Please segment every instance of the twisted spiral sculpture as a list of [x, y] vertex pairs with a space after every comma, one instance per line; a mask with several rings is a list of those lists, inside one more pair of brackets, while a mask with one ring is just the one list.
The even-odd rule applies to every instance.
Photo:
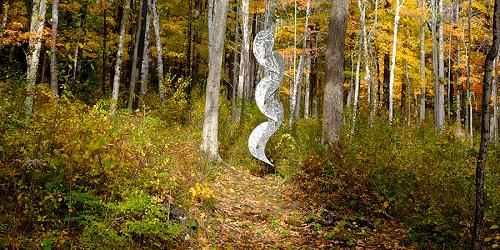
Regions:
[[266, 71], [266, 75], [257, 85], [255, 93], [256, 104], [261, 112], [268, 117], [268, 121], [260, 124], [253, 130], [249, 138], [248, 143], [250, 153], [256, 158], [272, 166], [274, 166], [265, 155], [265, 146], [272, 135], [278, 130], [284, 119], [284, 108], [278, 97], [278, 92], [280, 84], [283, 80], [284, 76], [284, 61], [279, 53], [273, 51], [274, 41], [275, 38], [273, 28], [262, 30], [257, 34], [254, 40], [253, 47], [254, 54], [257, 61]]

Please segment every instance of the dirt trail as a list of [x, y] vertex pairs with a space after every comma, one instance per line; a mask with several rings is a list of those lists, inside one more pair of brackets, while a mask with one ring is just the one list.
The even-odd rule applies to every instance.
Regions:
[[[244, 170], [226, 167], [217, 172], [215, 180], [211, 181], [210, 187], [214, 192], [216, 202], [214, 211], [205, 213], [201, 212], [198, 221], [205, 221], [199, 225], [204, 232], [189, 241], [192, 249], [239, 249], [331, 249], [346, 248], [369, 249], [396, 249], [401, 248], [401, 241], [404, 237], [404, 230], [389, 228], [371, 232], [361, 229], [357, 233], [355, 229], [352, 233], [358, 236], [350, 242], [340, 239], [336, 239], [331, 232], [338, 230], [333, 226], [323, 226], [317, 223], [307, 222], [308, 209], [301, 206], [286, 195], [290, 192], [283, 179], [276, 175], [268, 175], [264, 177], [254, 176]], [[391, 233], [385, 233], [389, 229]]]

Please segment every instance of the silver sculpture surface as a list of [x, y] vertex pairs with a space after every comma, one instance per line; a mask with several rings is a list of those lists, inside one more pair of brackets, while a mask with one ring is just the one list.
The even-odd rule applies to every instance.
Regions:
[[257, 85], [255, 92], [256, 103], [259, 109], [269, 120], [262, 123], [253, 130], [249, 138], [248, 143], [250, 153], [256, 158], [272, 166], [274, 166], [265, 155], [265, 146], [272, 135], [278, 130], [284, 119], [284, 109], [282, 104], [279, 100], [278, 94], [280, 85], [284, 77], [284, 61], [281, 55], [273, 50], [275, 37], [273, 27], [259, 32], [255, 37], [253, 45], [253, 52], [257, 61], [265, 69], [265, 76]]

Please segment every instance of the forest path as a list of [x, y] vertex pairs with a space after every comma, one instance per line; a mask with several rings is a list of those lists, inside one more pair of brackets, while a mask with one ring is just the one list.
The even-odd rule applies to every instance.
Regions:
[[[213, 211], [205, 213], [198, 213], [198, 220], [203, 233], [192, 239], [192, 247], [198, 249], [241, 249], [332, 249], [354, 247], [360, 249], [395, 249], [402, 248], [401, 241], [404, 237], [404, 232], [394, 230], [393, 225], [389, 226], [384, 230], [369, 233], [361, 228], [352, 232], [354, 236], [347, 240], [334, 237], [336, 229], [333, 225], [325, 226], [308, 220], [311, 216], [312, 210], [304, 207], [290, 197], [291, 189], [287, 187], [284, 179], [274, 174], [261, 177], [252, 175], [248, 171], [227, 166], [219, 169], [215, 178], [209, 185], [213, 191], [216, 201]], [[391, 229], [391, 233], [383, 232]]]

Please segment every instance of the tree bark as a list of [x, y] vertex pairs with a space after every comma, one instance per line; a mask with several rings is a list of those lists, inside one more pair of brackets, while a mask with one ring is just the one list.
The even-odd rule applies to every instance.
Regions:
[[294, 0], [294, 34], [293, 55], [293, 80], [291, 81], [290, 88], [290, 104], [289, 125], [289, 129], [292, 129], [294, 122], [297, 100], [297, 66], [297, 0]]
[[438, 72], [439, 76], [438, 81], [439, 85], [438, 86], [439, 90], [438, 91], [438, 111], [437, 130], [442, 131], [445, 125], [445, 121], [444, 94], [445, 90], [444, 83], [445, 79], [444, 58], [444, 28], [443, 30], [444, 23], [442, 20], [444, 17], [443, 4], [443, 0], [439, 0], [438, 5], [438, 15], [436, 19], [436, 22], [438, 26], [438, 62], [439, 68]]
[[467, 54], [466, 73], [466, 110], [466, 126], [467, 136], [469, 139], [471, 146], [473, 143], [473, 134], [472, 119], [473, 121], [472, 112], [472, 104], [470, 88], [470, 74], [471, 52], [471, 42], [472, 44], [471, 30], [472, 0], [469, 0], [468, 13], [468, 26], [467, 30], [468, 34]]
[[30, 26], [30, 32], [32, 35], [29, 39], [29, 43], [27, 57], [28, 66], [27, 73], [27, 94], [25, 102], [26, 112], [31, 115], [33, 111], [33, 90], [36, 80], [38, 70], [38, 66], [40, 57], [40, 53], [42, 45], [42, 35], [45, 23], [46, 5], [46, 0], [35, 0], [33, 3]]
[[383, 101], [387, 111], [389, 110], [389, 92], [390, 72], [390, 58], [388, 53], [385, 53], [384, 56], [384, 60], [383, 79], [383, 87], [382, 85], [383, 91]]
[[499, 10], [500, 0], [495, 0], [494, 9], [493, 34], [493, 41], [486, 58], [484, 67], [483, 88], [482, 108], [481, 117], [481, 139], [476, 171], [476, 197], [474, 219], [474, 225], [472, 230], [473, 244], [473, 249], [476, 250], [482, 249], [482, 241], [481, 233], [483, 225], [483, 221], [485, 205], [484, 180], [485, 172], [485, 166], [487, 155], [487, 149], [490, 138], [490, 107], [491, 89], [493, 62], [497, 56], [500, 43], [500, 8]]
[[338, 143], [340, 139], [340, 130], [343, 123], [343, 95], [344, 71], [344, 49], [347, 23], [349, 12], [349, 0], [340, 0], [334, 2], [331, 12], [329, 22], [329, 27], [325, 59], [326, 65], [324, 93], [323, 108], [322, 142], [332, 146]]
[[394, 28], [393, 41], [391, 59], [390, 79], [389, 86], [389, 124], [392, 125], [393, 119], [393, 106], [394, 99], [393, 101], [394, 81], [394, 74], [396, 61], [397, 43], [397, 38], [400, 15], [400, 10], [405, 1], [406, 0], [403, 0], [400, 4], [400, 0], [396, 0], [396, 7], [394, 21]]
[[[2, 20], [0, 24], [0, 38], [3, 38], [7, 24], [8, 19], [9, 7], [10, 9], [9, 1], [11, 0], [5, 0], [2, 4]], [[4, 45], [1, 41], [0, 44], [0, 49], [3, 49]]]
[[153, 27], [155, 35], [156, 46], [157, 56], [157, 66], [158, 86], [160, 99], [162, 100], [164, 99], [163, 88], [164, 77], [163, 60], [163, 54], [160, 36], [160, 31], [159, 27], [160, 25], [158, 12], [157, 7], [157, 1], [159, 0], [152, 0], [151, 9], [152, 14], [153, 12]]
[[150, 48], [149, 50], [150, 42], [150, 16], [151, 12], [150, 10], [151, 0], [144, 0], [148, 2], [147, 3], [146, 16], [145, 21], [144, 44], [142, 60], [141, 67], [140, 90], [140, 96], [142, 97], [146, 95], [148, 87], [149, 79], [149, 66]]
[[103, 39], [102, 44], [103, 48], [102, 55], [102, 74], [101, 91], [104, 95], [107, 91], [106, 77], [107, 71], [106, 55], [107, 51], [107, 4], [105, 0], [103, 0], [101, 3], [103, 7]]
[[364, 1], [358, 0], [358, 7], [360, 11], [360, 24], [359, 31], [361, 34], [359, 37], [359, 41], [356, 68], [356, 74], [355, 78], [354, 91], [352, 111], [352, 116], [351, 133], [354, 132], [355, 125], [357, 116], [357, 111], [359, 98], [360, 80], [361, 55], [362, 50], [364, 42], [366, 38], [364, 32], [363, 34], [363, 29], [365, 29], [365, 18], [366, 14], [365, 9], [365, 5], [366, 5]]
[[139, 67], [138, 62], [141, 58], [143, 51], [139, 51], [144, 47], [144, 27], [145, 22], [144, 22], [147, 5], [147, 0], [140, 0], [140, 5], [137, 16], [138, 16], [137, 27], [136, 27], [134, 48], [133, 52], [132, 61], [131, 75], [129, 89], [128, 108], [131, 109], [133, 108], [133, 104], [136, 97], [136, 85], [140, 71]]
[[227, 16], [229, 0], [209, 0], [208, 20], [209, 36], [209, 46], [208, 50], [209, 54], [209, 72], [207, 80], [205, 114], [203, 129], [203, 140], [201, 145], [201, 149], [207, 156], [211, 160], [220, 160], [218, 145], [218, 121], [219, 99], [220, 82], [221, 76], [222, 58], [224, 50], [225, 33]]
[[[425, 53], [425, 23], [422, 19], [422, 17], [421, 16], [420, 25], [420, 66], [421, 86], [420, 107], [419, 120], [421, 124], [425, 121], [426, 109], [426, 81], [427, 83], [426, 76]], [[420, 7], [425, 8], [425, 0], [420, 1]]]
[[370, 91], [368, 91], [369, 99], [369, 104], [371, 107], [368, 124], [371, 126], [373, 125], [374, 118], [376, 114], [378, 103], [377, 95], [378, 93], [377, 88], [378, 90], [378, 79], [375, 75], [377, 64], [377, 60], [373, 54], [373, 51], [371, 43], [371, 39], [372, 35], [376, 30], [378, 22], [378, 9], [379, 1], [375, 0], [374, 21], [373, 25], [371, 29], [366, 38], [367, 42], [368, 57], [366, 59], [370, 61], [371, 65], [370, 68], [367, 62], [366, 65], [367, 76], [364, 80], [370, 83], [366, 86], [370, 86]]
[[436, 0], [431, 0], [431, 20], [432, 42], [433, 61], [432, 65], [433, 65], [434, 92], [434, 126], [436, 131], [440, 130], [439, 122], [440, 116], [440, 108], [439, 103], [440, 105], [439, 82], [439, 62], [438, 49], [437, 26], [437, 13]]
[[498, 64], [499, 56], [497, 55], [493, 64], [494, 75], [494, 79], [492, 81], [492, 89], [491, 93], [493, 102], [493, 115], [490, 122], [491, 122], [491, 133], [493, 141], [493, 142], [497, 143], [498, 141]]
[[304, 67], [306, 54], [307, 42], [309, 34], [308, 29], [310, 13], [310, 0], [307, 0], [306, 11], [305, 25], [303, 37], [302, 36], [303, 41], [303, 45], [301, 55], [299, 62], [298, 71], [296, 76], [295, 79], [296, 80], [295, 87], [296, 88], [294, 92], [296, 96], [295, 98], [296, 100], [295, 108], [294, 113], [295, 118], [294, 116], [295, 121], [298, 121], [300, 116], [300, 112], [301, 108], [300, 108], [302, 100], [302, 86], [304, 71]]
[[305, 89], [304, 108], [304, 118], [307, 119], [309, 118], [310, 114], [311, 93], [310, 73], [311, 71], [311, 54], [309, 54], [306, 59], [305, 70], [306, 70], [305, 79]]
[[58, 96], [58, 83], [57, 60], [57, 51], [56, 47], [58, 27], [58, 14], [59, 0], [54, 0], [52, 4], [52, 30], [51, 39], [52, 37], [51, 46], [51, 61], [50, 65], [51, 79], [51, 88], [52, 94], [55, 98], [56, 97]]
[[124, 3], [123, 17], [121, 21], [120, 30], [120, 37], [119, 41], [117, 54], [116, 58], [114, 78], [113, 79], [113, 83], [112, 100], [110, 109], [112, 114], [115, 114], [117, 107], [119, 92], [120, 79], [122, 66], [123, 54], [125, 38], [128, 23], [130, 6], [130, 0], [125, 0]]
[[245, 89], [245, 85], [247, 84], [250, 62], [250, 39], [249, 35], [250, 31], [249, 26], [249, 0], [242, 0], [241, 12], [242, 14], [242, 46], [240, 60], [238, 81], [238, 85], [235, 109], [233, 120], [234, 123], [239, 124], [241, 121], [241, 117], [243, 106], [244, 93]]

